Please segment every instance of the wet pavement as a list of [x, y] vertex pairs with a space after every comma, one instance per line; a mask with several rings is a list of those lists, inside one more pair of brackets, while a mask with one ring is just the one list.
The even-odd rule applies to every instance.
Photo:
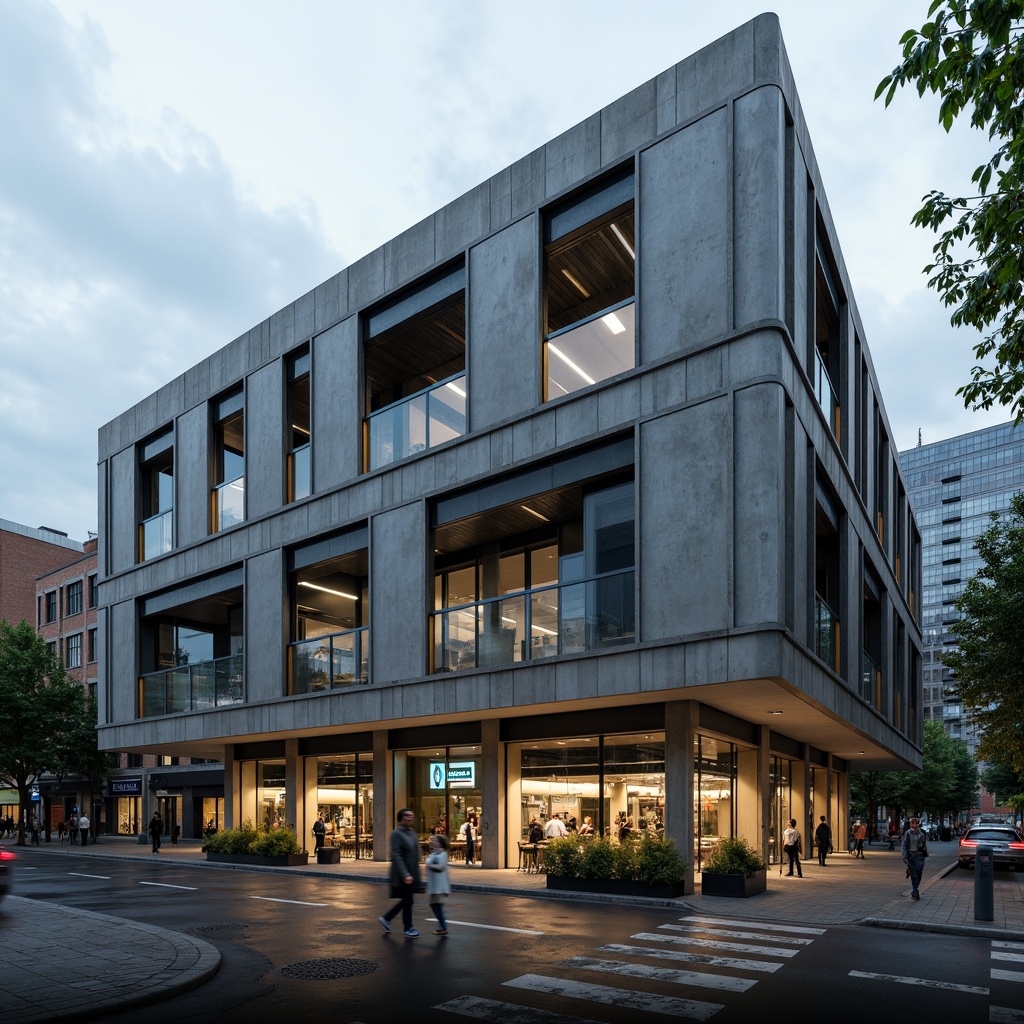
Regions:
[[[836, 853], [821, 868], [814, 859], [803, 863], [804, 877], [781, 875], [778, 866], [768, 872], [768, 891], [748, 899], [705, 896], [699, 891], [676, 900], [600, 896], [547, 891], [545, 875], [507, 869], [494, 870], [452, 862], [451, 877], [454, 889], [536, 898], [675, 907], [708, 916], [741, 918], [780, 923], [847, 924], [970, 935], [1024, 941], [1024, 877], [1005, 871], [995, 872], [992, 921], [976, 919], [973, 872], [956, 868], [956, 843], [932, 842], [918, 901], [912, 900], [898, 849], [868, 845], [864, 859]], [[221, 956], [214, 946], [192, 936], [118, 918], [17, 896], [17, 876], [13, 893], [0, 902], [0, 1004], [12, 1018], [24, 1022], [81, 1019], [166, 998], [202, 984], [218, 971]], [[156, 856], [133, 837], [104, 837], [87, 848], [54, 842], [36, 847], [13, 847], [23, 867], [41, 866], [58, 857], [79, 869], [90, 860], [142, 858], [202, 870], [257, 870], [319, 876], [326, 881], [363, 881], [384, 884], [388, 865], [363, 859], [288, 868], [258, 868], [207, 864], [197, 841], [166, 844]], [[54, 1006], [54, 994], [75, 992], [72, 1007]]]

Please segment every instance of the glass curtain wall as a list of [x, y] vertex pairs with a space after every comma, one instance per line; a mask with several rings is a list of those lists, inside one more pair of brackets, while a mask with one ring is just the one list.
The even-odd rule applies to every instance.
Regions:
[[396, 780], [404, 773], [406, 784], [406, 804], [415, 814], [414, 826], [425, 843], [430, 834], [446, 834], [451, 842], [450, 858], [455, 861], [465, 860], [464, 839], [460, 839], [460, 828], [471, 814], [479, 825], [482, 809], [482, 800], [480, 784], [481, 750], [479, 745], [454, 746], [439, 746], [396, 753]]
[[325, 826], [325, 845], [338, 847], [342, 858], [372, 858], [374, 822], [373, 811], [373, 760], [371, 752], [320, 757], [317, 762], [317, 813], [323, 815]]
[[287, 826], [288, 820], [286, 801], [285, 774], [286, 769], [285, 760], [277, 760], [256, 762], [255, 810], [254, 823], [258, 826], [269, 830]]
[[770, 781], [772, 790], [771, 808], [769, 826], [769, 863], [778, 863], [781, 858], [781, 835], [793, 814], [793, 764], [791, 760], [773, 755], [770, 759]]
[[707, 735], [697, 734], [694, 738], [694, 825], [695, 829], [693, 857], [696, 868], [700, 870], [702, 861], [716, 850], [721, 840], [734, 835], [736, 822], [737, 750], [734, 744]]

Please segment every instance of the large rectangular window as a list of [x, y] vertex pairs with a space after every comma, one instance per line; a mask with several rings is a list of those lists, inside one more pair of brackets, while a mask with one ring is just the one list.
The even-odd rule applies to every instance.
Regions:
[[814, 382], [816, 396], [837, 442], [841, 437], [841, 413], [843, 386], [840, 322], [841, 297], [835, 283], [835, 275], [819, 238], [816, 248], [814, 294], [815, 332], [815, 353]]
[[287, 502], [293, 502], [309, 496], [311, 492], [311, 428], [310, 405], [310, 355], [308, 349], [289, 358], [287, 362], [288, 386], [287, 473]]
[[634, 178], [631, 167], [629, 172], [597, 184], [548, 212], [545, 218], [545, 304], [546, 316], [544, 358], [547, 401], [578, 390], [635, 367], [635, 247]]
[[82, 581], [76, 581], [68, 584], [65, 588], [65, 615], [69, 616], [81, 614], [82, 610], [83, 592]]
[[82, 634], [78, 633], [67, 637], [65, 643], [65, 666], [68, 668], [77, 668], [81, 667], [82, 661]]
[[820, 482], [816, 488], [815, 523], [815, 580], [813, 636], [813, 652], [835, 672], [841, 672], [841, 632], [842, 568], [838, 503]]
[[377, 469], [464, 435], [467, 415], [465, 270], [461, 265], [422, 284], [371, 312], [365, 320], [365, 354], [367, 415], [365, 421], [365, 463], [367, 470]]
[[138, 560], [144, 561], [171, 551], [173, 546], [172, 526], [174, 497], [174, 436], [171, 428], [153, 437], [139, 446], [140, 512], [138, 534]]
[[49, 591], [45, 596], [46, 614], [46, 622], [51, 623], [57, 621], [57, 591]]
[[241, 523], [245, 518], [244, 504], [245, 466], [244, 398], [242, 390], [238, 390], [213, 403], [214, 475], [212, 494], [212, 531], [218, 532]]
[[97, 575], [93, 574], [88, 577], [88, 607], [92, 609], [96, 608], [98, 603], [98, 588]]

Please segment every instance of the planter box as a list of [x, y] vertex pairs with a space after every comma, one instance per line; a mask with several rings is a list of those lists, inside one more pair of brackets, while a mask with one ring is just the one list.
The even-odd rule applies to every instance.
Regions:
[[340, 849], [336, 847], [330, 847], [324, 846], [316, 852], [316, 860], [318, 864], [340, 864]]
[[206, 856], [207, 862], [254, 866], [304, 866], [308, 864], [308, 853], [268, 856], [244, 855], [208, 852]]
[[674, 899], [685, 895], [685, 882], [649, 884], [643, 882], [609, 879], [585, 879], [547, 874], [546, 879], [546, 888], [554, 890]]
[[732, 897], [743, 897], [752, 896], [765, 891], [767, 887], [767, 868], [748, 876], [736, 874], [717, 874], [705, 872], [701, 874], [701, 891], [703, 895], [708, 895]]

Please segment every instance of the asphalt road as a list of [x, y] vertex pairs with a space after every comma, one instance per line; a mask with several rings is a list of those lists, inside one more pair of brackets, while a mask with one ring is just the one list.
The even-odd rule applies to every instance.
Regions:
[[[904, 1020], [1024, 1022], [1024, 984], [1010, 979], [1024, 977], [1024, 943], [998, 943], [988, 939], [842, 926], [787, 925], [701, 918], [675, 910], [622, 907], [459, 892], [448, 905], [450, 936], [437, 938], [424, 897], [418, 897], [415, 918], [422, 937], [384, 936], [376, 918], [389, 905], [382, 885], [307, 877], [94, 860], [87, 864], [42, 863], [19, 876], [19, 895], [145, 922], [196, 935], [216, 945], [224, 958], [220, 973], [202, 988], [153, 1006], [144, 1014], [149, 1024], [260, 1024], [265, 1021], [369, 1024], [446, 1018], [542, 1024], [574, 1021], [628, 1022], [674, 1018], [725, 1023], [826, 1018], [833, 1024]], [[108, 1022], [138, 1019], [138, 1011], [105, 1018]], [[1000, 962], [1014, 969], [1000, 977]]]

